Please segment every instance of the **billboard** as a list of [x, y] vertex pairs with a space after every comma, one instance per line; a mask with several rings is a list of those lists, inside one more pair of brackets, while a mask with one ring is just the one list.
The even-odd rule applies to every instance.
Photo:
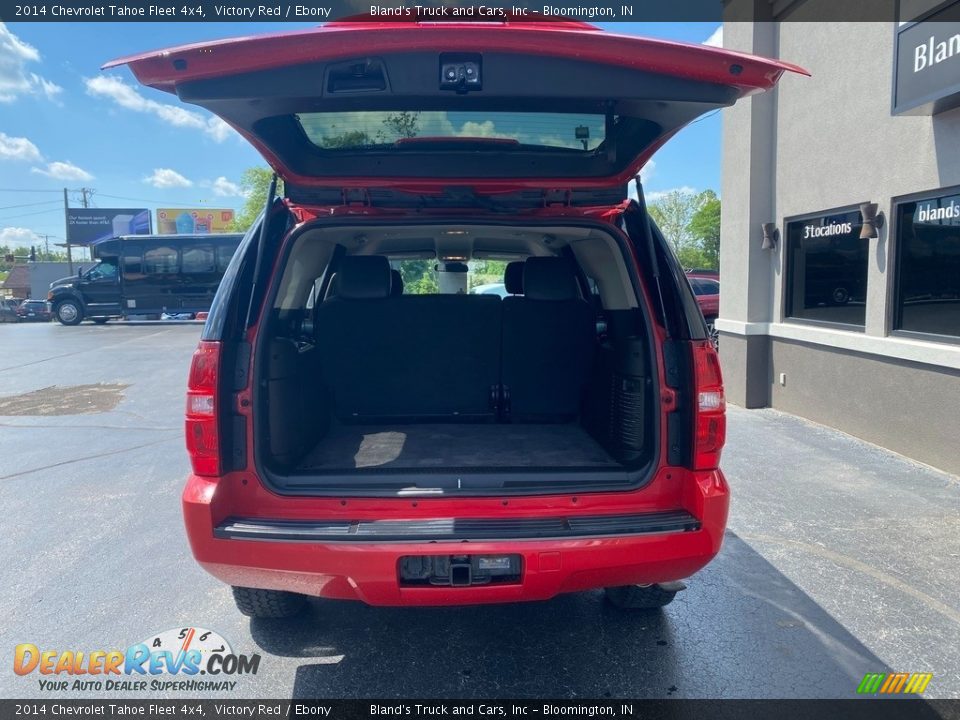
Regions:
[[76, 209], [71, 208], [66, 210], [67, 216], [67, 241], [71, 244], [86, 245], [121, 235], [134, 234], [151, 234], [151, 221], [150, 212], [145, 209], [90, 208]]
[[157, 210], [157, 233], [162, 235], [169, 234], [195, 234], [232, 232], [231, 227], [234, 218], [234, 211], [229, 209], [204, 208], [200, 209], [182, 208], [178, 209], [162, 208]]

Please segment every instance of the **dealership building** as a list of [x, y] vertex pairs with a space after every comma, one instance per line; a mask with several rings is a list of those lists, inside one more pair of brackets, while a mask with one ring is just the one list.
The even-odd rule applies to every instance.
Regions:
[[807, 22], [835, 0], [770, 2], [770, 22], [725, 22], [724, 47], [794, 62], [810, 71], [811, 77], [786, 73], [776, 91], [745, 100], [724, 112], [722, 191], [720, 349], [729, 401], [749, 408], [772, 407], [825, 424], [952, 473], [960, 473], [960, 20], [960, 1], [945, 5], [927, 0], [926, 14], [917, 22]]

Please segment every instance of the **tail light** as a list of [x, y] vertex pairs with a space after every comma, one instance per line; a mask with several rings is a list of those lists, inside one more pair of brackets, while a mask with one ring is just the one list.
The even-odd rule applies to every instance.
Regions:
[[725, 401], [719, 358], [716, 350], [710, 340], [693, 342], [693, 355], [695, 387], [693, 470], [711, 470], [718, 468], [726, 432]]
[[185, 430], [187, 451], [190, 457], [194, 473], [203, 476], [217, 476], [221, 475], [220, 450], [218, 423], [217, 393], [220, 358], [220, 344], [216, 342], [201, 341], [193, 354], [188, 381]]

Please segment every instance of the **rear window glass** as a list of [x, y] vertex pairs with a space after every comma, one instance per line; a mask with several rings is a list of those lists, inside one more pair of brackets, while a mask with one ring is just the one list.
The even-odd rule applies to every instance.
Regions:
[[590, 152], [603, 142], [605, 135], [605, 116], [597, 114], [510, 112], [371, 111], [303, 113], [295, 117], [310, 142], [324, 150], [378, 148], [417, 149], [431, 140], [442, 141], [453, 147], [458, 142], [484, 141], [502, 148], [550, 148]]

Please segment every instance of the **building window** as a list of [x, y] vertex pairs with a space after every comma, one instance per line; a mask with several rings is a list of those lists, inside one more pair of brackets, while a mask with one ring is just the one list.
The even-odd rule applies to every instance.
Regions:
[[897, 245], [898, 249], [895, 329], [954, 337], [960, 337], [960, 190], [952, 193], [897, 204]]
[[790, 318], [860, 327], [865, 325], [865, 317], [869, 240], [859, 238], [862, 220], [859, 211], [851, 210], [787, 222], [786, 301], [786, 315]]

